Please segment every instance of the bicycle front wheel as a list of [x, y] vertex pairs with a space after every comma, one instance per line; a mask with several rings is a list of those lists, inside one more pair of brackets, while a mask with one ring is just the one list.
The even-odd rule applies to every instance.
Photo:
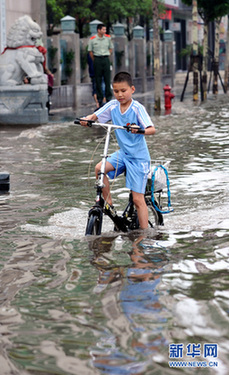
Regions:
[[88, 218], [88, 220], [85, 235], [99, 235], [101, 234], [102, 224], [102, 217], [99, 217], [99, 216], [92, 213]]

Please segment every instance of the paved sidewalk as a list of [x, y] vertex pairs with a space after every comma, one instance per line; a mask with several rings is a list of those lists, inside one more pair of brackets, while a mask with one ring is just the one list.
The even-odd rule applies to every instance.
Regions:
[[[75, 110], [69, 106], [69, 108], [53, 109], [51, 107], [51, 112], [52, 116], [49, 117], [49, 121], [51, 122], [72, 120], [76, 117], [80, 117], [91, 113], [97, 109], [93, 102], [89, 104], [81, 106]], [[174, 80], [174, 86], [171, 91], [171, 92], [175, 94], [175, 99], [172, 100], [172, 104], [180, 102], [181, 95], [183, 91], [185, 82], [187, 76], [187, 72], [176, 72]], [[138, 100], [144, 104], [151, 104], [153, 108], [154, 100], [154, 94], [153, 90], [144, 93], [136, 92], [133, 96], [134, 99]], [[186, 103], [192, 103], [193, 93], [193, 74], [191, 71], [189, 74], [189, 78], [185, 92], [183, 102]], [[163, 87], [161, 87], [161, 109], [163, 113], [164, 107], [164, 96]], [[224, 94], [222, 86], [220, 80], [218, 80], [219, 95]], [[208, 94], [209, 99], [214, 97], [212, 93], [212, 79], [210, 91]], [[224, 72], [220, 72], [222, 80], [224, 81]], [[200, 88], [199, 90], [199, 100], [201, 100]], [[208, 83], [210, 78], [210, 72], [208, 75]]]

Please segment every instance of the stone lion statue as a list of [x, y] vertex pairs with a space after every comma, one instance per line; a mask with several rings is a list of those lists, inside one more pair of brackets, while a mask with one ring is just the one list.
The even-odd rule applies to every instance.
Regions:
[[28, 77], [31, 84], [34, 85], [47, 83], [47, 75], [45, 75], [42, 63], [44, 62], [44, 56], [38, 49], [36, 46], [36, 42], [41, 38], [42, 34], [40, 27], [37, 23], [32, 20], [30, 16], [26, 15], [25, 16], [18, 18], [9, 31], [7, 38], [7, 46], [0, 56], [0, 86], [14, 86], [23, 84], [25, 77]]

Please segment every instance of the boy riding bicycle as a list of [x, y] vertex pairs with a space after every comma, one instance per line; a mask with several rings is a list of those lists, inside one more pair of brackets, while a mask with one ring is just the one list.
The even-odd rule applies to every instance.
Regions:
[[[115, 124], [126, 126], [128, 124], [130, 124], [131, 132], [126, 132], [120, 129], [115, 130], [117, 141], [120, 149], [107, 158], [104, 180], [103, 197], [108, 204], [112, 207], [112, 199], [110, 193], [109, 181], [107, 175], [112, 179], [117, 176], [126, 171], [126, 187], [132, 191], [133, 200], [137, 210], [139, 222], [141, 229], [146, 229], [148, 226], [148, 211], [144, 196], [147, 181], [147, 177], [150, 169], [150, 156], [144, 135], [151, 135], [155, 134], [155, 128], [144, 106], [137, 101], [132, 99], [132, 94], [136, 91], [130, 74], [126, 72], [121, 72], [116, 74], [113, 80], [113, 90], [115, 99], [108, 102], [94, 113], [85, 117], [85, 120], [99, 121], [105, 123], [111, 120]], [[101, 162], [94, 167], [97, 179], [101, 168]], [[139, 127], [144, 130], [144, 134], [136, 134]], [[81, 121], [81, 126], [87, 126], [87, 121]]]

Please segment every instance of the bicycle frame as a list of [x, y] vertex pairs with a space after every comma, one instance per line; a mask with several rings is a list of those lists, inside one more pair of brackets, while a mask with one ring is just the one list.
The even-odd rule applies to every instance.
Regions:
[[[91, 234], [97, 235], [101, 233], [103, 214], [107, 214], [113, 222], [115, 226], [115, 230], [120, 230], [124, 232], [128, 232], [129, 230], [138, 229], [139, 227], [139, 223], [136, 209], [133, 202], [132, 192], [130, 192], [128, 204], [127, 205], [121, 216], [117, 215], [116, 211], [107, 203], [104, 200], [102, 196], [102, 191], [104, 187], [104, 181], [105, 171], [111, 132], [114, 129], [121, 129], [126, 131], [130, 131], [130, 127], [126, 126], [126, 127], [121, 126], [112, 124], [106, 124], [96, 123], [92, 121], [87, 121], [89, 123], [89, 126], [95, 125], [107, 128], [106, 136], [104, 146], [101, 167], [100, 171], [96, 185], [96, 198], [95, 205], [89, 210], [86, 231], [86, 235]], [[158, 222], [161, 226], [163, 223], [163, 218], [158, 213], [154, 212], [154, 215], [157, 215], [159, 217]], [[86, 121], [87, 120], [81, 119], [77, 119], [74, 123], [78, 124], [82, 121]], [[139, 129], [138, 133], [144, 133], [144, 129]], [[149, 203], [145, 202], [149, 205]]]
[[[107, 127], [107, 131], [105, 141], [103, 153], [102, 158], [102, 162], [100, 171], [96, 187], [96, 202], [94, 207], [89, 211], [88, 220], [89, 220], [91, 214], [97, 215], [102, 222], [102, 214], [104, 213], [109, 216], [114, 223], [116, 227], [124, 232], [128, 232], [128, 228], [124, 222], [123, 217], [117, 215], [110, 205], [105, 204], [104, 200], [102, 196], [102, 190], [104, 186], [104, 179], [106, 163], [108, 155], [108, 151], [111, 133], [112, 129], [119, 129], [126, 130], [123, 127], [115, 125], [99, 124], [95, 123], [96, 125], [105, 126]], [[87, 233], [87, 228], [86, 231]]]

